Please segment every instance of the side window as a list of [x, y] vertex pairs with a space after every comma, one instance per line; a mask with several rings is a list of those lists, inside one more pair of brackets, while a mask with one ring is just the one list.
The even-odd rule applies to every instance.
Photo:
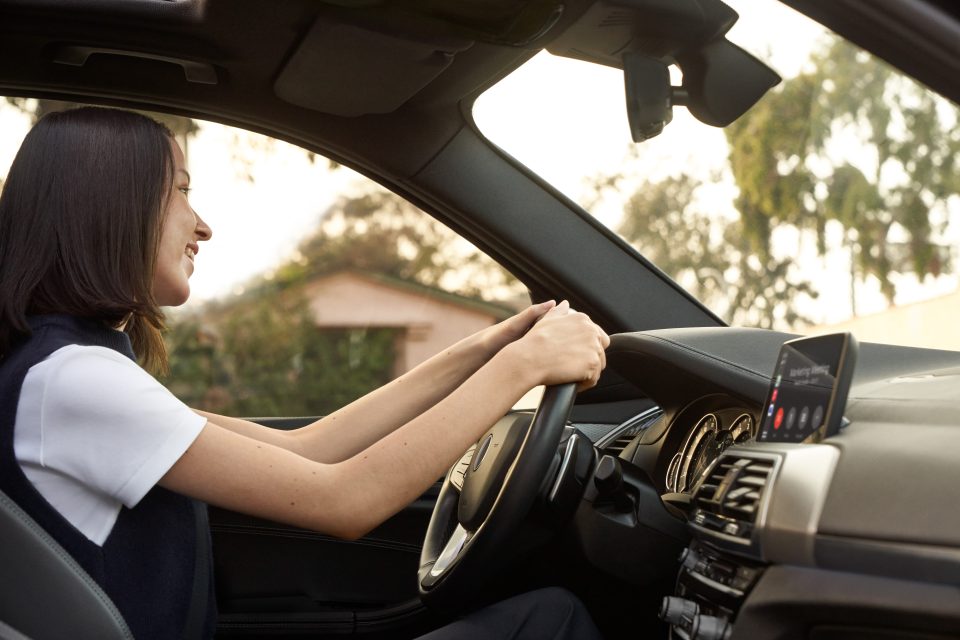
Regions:
[[[170, 375], [163, 380], [176, 395], [193, 407], [236, 416], [293, 416], [326, 414], [412, 368], [457, 340], [507, 317], [530, 302], [524, 287], [502, 268], [448, 228], [399, 197], [349, 169], [284, 142], [213, 123], [153, 114], [173, 131], [185, 154], [191, 177], [190, 204], [214, 231], [212, 240], [201, 244], [191, 282], [191, 300], [181, 308], [167, 310]], [[43, 101], [12, 99], [0, 104], [0, 121], [18, 131], [11, 151], [2, 143], [3, 174], [36, 114], [73, 105]]]
[[524, 288], [509, 274], [452, 231], [401, 198], [347, 168], [280, 141], [202, 121], [186, 144], [193, 185], [192, 205], [214, 230], [213, 239], [201, 248], [193, 281], [196, 298], [172, 315], [168, 337], [171, 355], [170, 388], [191, 406], [225, 414], [246, 416], [315, 415], [328, 413], [401, 374], [461, 338], [510, 315], [529, 301]]

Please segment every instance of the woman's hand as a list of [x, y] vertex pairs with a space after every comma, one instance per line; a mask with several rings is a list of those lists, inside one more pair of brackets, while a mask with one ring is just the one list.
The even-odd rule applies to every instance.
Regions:
[[484, 362], [493, 356], [506, 346], [524, 336], [531, 327], [552, 309], [556, 307], [556, 303], [552, 300], [530, 306], [513, 316], [478, 332], [474, 336], [484, 355]]
[[571, 310], [566, 300], [546, 312], [525, 335], [509, 345], [510, 354], [519, 359], [518, 364], [532, 373], [537, 384], [549, 385], [576, 382], [579, 391], [595, 386], [606, 364], [605, 351], [610, 341], [606, 333], [585, 314]]

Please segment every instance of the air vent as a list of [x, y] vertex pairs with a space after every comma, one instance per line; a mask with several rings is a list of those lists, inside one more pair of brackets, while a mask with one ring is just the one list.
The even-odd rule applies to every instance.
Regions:
[[755, 523], [763, 490], [767, 483], [773, 469], [773, 460], [752, 460], [748, 458], [740, 461], [747, 460], [748, 464], [742, 466], [722, 498], [720, 512], [732, 517]]
[[753, 533], [760, 514], [765, 489], [772, 480], [779, 458], [772, 456], [729, 451], [720, 456], [694, 494], [695, 509], [691, 515], [691, 521], [697, 527], [710, 533], [718, 534], [727, 541], [747, 547], [753, 547]]
[[634, 416], [611, 431], [596, 442], [596, 446], [605, 454], [617, 457], [643, 432], [663, 416], [663, 411], [658, 407], [654, 407]]
[[604, 448], [604, 453], [611, 456], [618, 457], [622, 452], [633, 440], [636, 437], [635, 434], [628, 433], [618, 437], [611, 443]]
[[736, 460], [728, 457], [721, 457], [714, 466], [701, 484], [697, 489], [695, 495], [695, 501], [704, 507], [714, 511], [719, 504], [720, 498], [718, 494], [721, 486], [724, 486], [724, 482], [727, 476], [733, 468]]

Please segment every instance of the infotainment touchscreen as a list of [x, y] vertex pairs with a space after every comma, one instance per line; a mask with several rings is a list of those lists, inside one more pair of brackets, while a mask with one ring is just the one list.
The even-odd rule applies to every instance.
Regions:
[[857, 342], [850, 333], [838, 333], [788, 341], [784, 343], [779, 354], [761, 422], [759, 441], [794, 442], [817, 442], [836, 433], [841, 423], [857, 354]]

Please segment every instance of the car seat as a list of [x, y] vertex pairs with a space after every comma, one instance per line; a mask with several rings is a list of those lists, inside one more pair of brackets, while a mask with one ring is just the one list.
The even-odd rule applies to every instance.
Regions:
[[113, 640], [134, 638], [120, 612], [101, 588], [57, 542], [4, 493], [0, 492], [0, 577], [0, 640], [44, 640], [58, 638]]

